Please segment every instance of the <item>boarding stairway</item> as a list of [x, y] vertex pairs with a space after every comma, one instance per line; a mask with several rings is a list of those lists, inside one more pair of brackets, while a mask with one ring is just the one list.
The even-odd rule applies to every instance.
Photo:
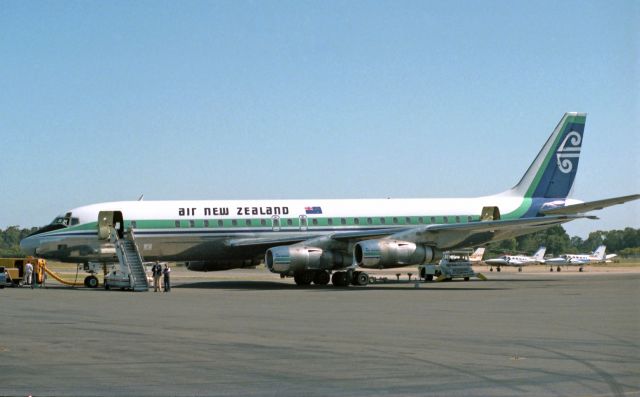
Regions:
[[134, 291], [148, 291], [149, 287], [145, 269], [142, 257], [138, 249], [133, 231], [130, 229], [125, 234], [123, 238], [119, 238], [115, 230], [111, 235], [111, 239], [116, 247], [116, 251], [122, 273], [128, 273], [130, 277], [130, 288]]

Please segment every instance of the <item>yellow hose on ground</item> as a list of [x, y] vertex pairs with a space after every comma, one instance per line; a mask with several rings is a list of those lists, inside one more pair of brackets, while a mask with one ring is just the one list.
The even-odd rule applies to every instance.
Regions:
[[44, 270], [52, 277], [59, 282], [66, 285], [75, 286], [84, 286], [84, 282], [73, 282], [67, 281], [61, 278], [61, 277], [51, 270], [46, 266], [44, 266]]

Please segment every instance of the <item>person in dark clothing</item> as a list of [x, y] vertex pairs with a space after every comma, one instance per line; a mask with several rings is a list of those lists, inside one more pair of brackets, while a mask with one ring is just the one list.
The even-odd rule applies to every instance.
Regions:
[[163, 278], [164, 284], [164, 292], [170, 292], [170, 274], [171, 270], [168, 266], [168, 264], [165, 264], [165, 266], [162, 272], [163, 272], [164, 280]]

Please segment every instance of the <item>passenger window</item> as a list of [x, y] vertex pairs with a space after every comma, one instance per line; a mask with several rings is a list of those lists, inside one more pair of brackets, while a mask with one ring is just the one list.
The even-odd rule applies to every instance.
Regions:
[[468, 216], [467, 219], [470, 224], [472, 221], [472, 217], [470, 216]]
[[407, 224], [411, 224], [411, 218], [409, 217], [405, 217], [405, 223]]
[[312, 224], [314, 225], [318, 225], [318, 219], [314, 218], [313, 220], [312, 218]]
[[448, 217], [446, 216], [444, 217], [443, 218], [443, 223], [448, 223]]
[[[130, 227], [135, 229], [136, 227], [137, 229], [137, 222], [135, 221], [131, 221], [131, 225]], [[73, 218], [72, 220], [72, 224], [74, 224], [73, 222]], [[77, 219], [76, 217], [75, 219]]]
[[179, 228], [180, 226], [180, 221], [178, 220], [176, 220], [175, 223], [174, 222], [176, 228]]
[[71, 219], [71, 225], [75, 225], [79, 224], [79, 219], [80, 218], [74, 217], [72, 218]]
[[347, 221], [346, 223], [346, 218], [342, 218], [340, 219], [341, 225], [346, 225]]
[[232, 222], [232, 226], [237, 226], [238, 223], [237, 220], [233, 219]]
[[380, 222], [381, 224], [385, 224], [386, 223], [386, 219], [384, 218], [380, 218]]
[[360, 223], [360, 219], [358, 218], [354, 218], [354, 224], [359, 225]]
[[436, 218], [432, 216], [431, 218], [430, 216], [430, 222], [434, 224], [436, 223]]
[[189, 220], [189, 227], [193, 227], [191, 228], [195, 227], [195, 220]]
[[223, 227], [224, 222], [222, 221], [224, 220], [218, 220], [217, 223], [218, 227]]
[[419, 217], [418, 219], [418, 223], [421, 224], [425, 223], [424, 222], [424, 218], [423, 217]]
[[398, 219], [397, 217], [393, 217], [392, 220], [393, 224], [398, 224]]
[[328, 218], [328, 225], [333, 225], [333, 218]]
[[455, 217], [456, 223], [460, 223], [460, 217], [458, 216]]
[[209, 227], [210, 225], [209, 220], [204, 220], [204, 227]]
[[367, 224], [371, 225], [373, 223], [372, 218], [367, 218]]
[[266, 221], [265, 219], [261, 219], [260, 222], [261, 226], [266, 226]]
[[286, 220], [288, 221], [286, 222], [288, 226], [292, 226], [293, 224], [293, 220], [290, 218]]
[[249, 219], [248, 218], [245, 222], [246, 226], [251, 226], [251, 220]]

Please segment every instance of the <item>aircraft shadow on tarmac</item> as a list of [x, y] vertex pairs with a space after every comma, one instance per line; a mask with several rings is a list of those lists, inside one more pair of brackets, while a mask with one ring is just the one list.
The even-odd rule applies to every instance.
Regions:
[[[415, 291], [436, 290], [429, 287], [435, 285], [431, 283], [420, 283], [420, 288], [410, 288], [416, 283], [400, 283], [378, 284], [373, 284], [363, 287], [352, 286], [350, 287], [334, 287], [330, 285], [324, 286], [311, 285], [307, 286], [299, 286], [292, 284], [267, 281], [259, 281], [240, 280], [236, 281], [210, 281], [179, 284], [171, 287], [174, 289], [227, 289], [250, 290], [295, 290], [321, 292], [344, 291], [351, 291], [355, 292], [362, 291]], [[454, 291], [495, 290], [507, 290], [511, 288], [495, 287], [482, 287], [462, 286], [456, 286], [455, 283], [448, 283], [446, 288], [439, 287], [438, 290], [444, 289]]]

